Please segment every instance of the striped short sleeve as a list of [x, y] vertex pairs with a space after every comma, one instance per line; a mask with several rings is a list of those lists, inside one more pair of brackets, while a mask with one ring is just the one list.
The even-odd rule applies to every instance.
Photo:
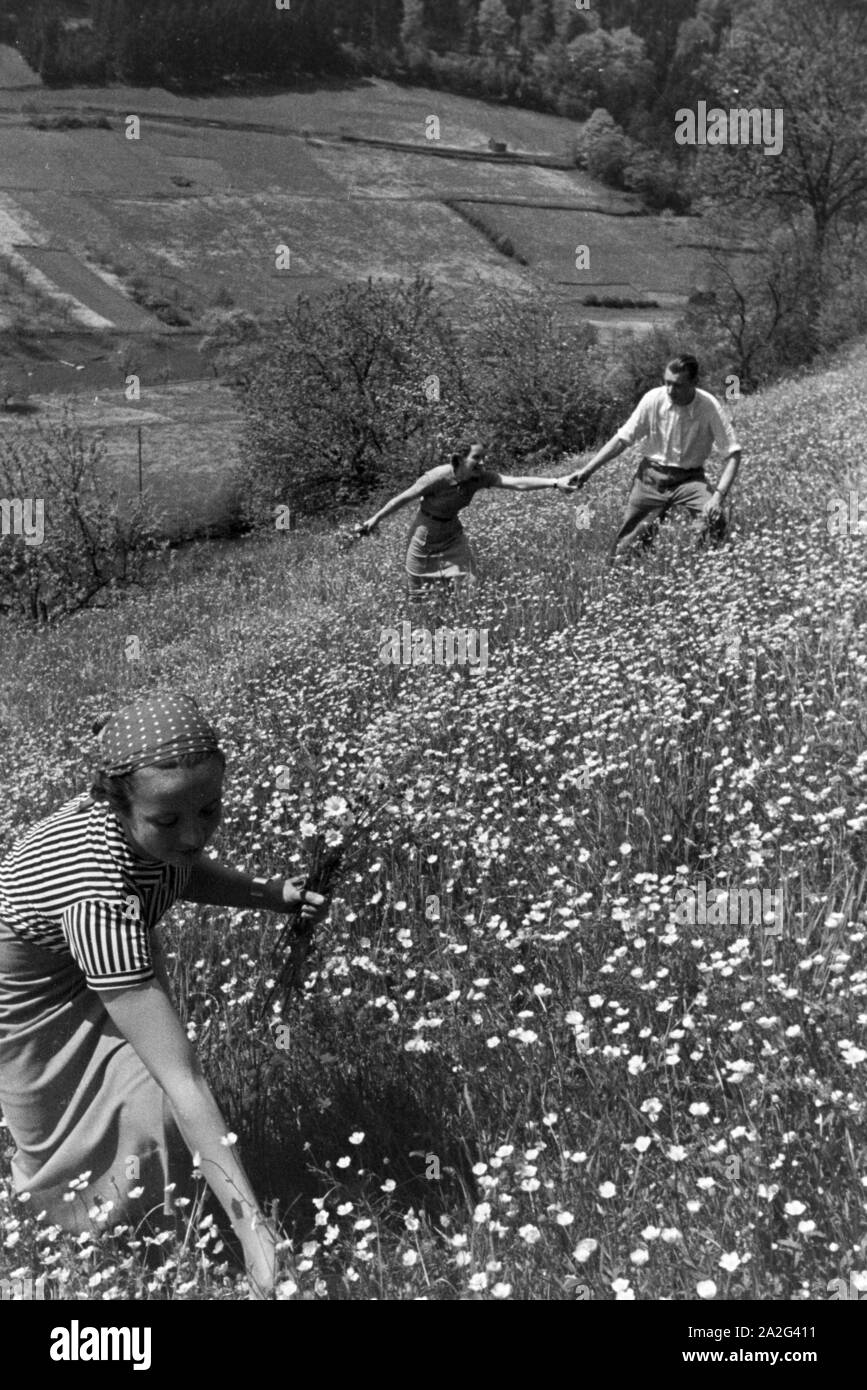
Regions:
[[136, 897], [131, 896], [125, 901], [81, 901], [67, 908], [62, 915], [61, 926], [74, 959], [84, 973], [88, 985], [95, 990], [132, 987], [155, 978], [149, 933]]

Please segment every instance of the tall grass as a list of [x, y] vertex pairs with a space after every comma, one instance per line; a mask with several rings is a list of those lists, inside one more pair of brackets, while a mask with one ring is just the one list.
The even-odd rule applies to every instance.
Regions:
[[[195, 692], [224, 731], [230, 761], [221, 854], [258, 872], [297, 872], [328, 795], [363, 805], [373, 773], [385, 784], [370, 833], [352, 838], [332, 914], [300, 996], [261, 1012], [278, 965], [276, 917], [180, 904], [164, 925], [179, 1004], [263, 1198], [276, 1203], [297, 1257], [300, 1298], [817, 1299], [836, 1278], [864, 1278], [865, 853], [865, 541], [828, 536], [827, 502], [860, 480], [863, 354], [830, 372], [770, 391], [738, 408], [746, 454], [730, 546], [697, 555], [675, 525], [645, 559], [609, 572], [603, 560], [629, 478], [626, 465], [611, 466], [591, 483], [589, 532], [562, 497], [480, 496], [466, 519], [486, 578], [475, 597], [431, 599], [410, 614], [400, 572], [405, 529], [400, 520], [346, 555], [326, 536], [295, 533], [191, 552], [143, 598], [44, 632], [8, 634], [2, 703], [0, 844], [87, 784], [92, 717], [138, 691], [163, 685]], [[0, 1272], [53, 1269], [83, 1298], [236, 1298], [246, 1288], [214, 1225], [185, 1217], [179, 1239], [148, 1247], [96, 1217], [93, 1240], [66, 1242], [3, 1190]], [[488, 629], [489, 668], [381, 665], [379, 633], [404, 621]], [[698, 882], [784, 891], [784, 931], [773, 937], [760, 925], [682, 925], [673, 917], [677, 891]], [[139, 636], [142, 660], [125, 661], [125, 638]]]

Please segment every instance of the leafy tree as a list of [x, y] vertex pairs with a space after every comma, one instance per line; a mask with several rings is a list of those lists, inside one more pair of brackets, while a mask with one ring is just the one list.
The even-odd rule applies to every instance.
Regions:
[[[814, 282], [817, 272], [808, 233], [780, 227], [768, 216], [754, 226], [758, 242], [752, 255], [715, 250], [709, 253], [711, 294], [690, 310], [687, 317], [697, 336], [715, 354], [725, 359], [738, 377], [743, 391], [752, 391], [782, 373], [807, 363], [815, 352], [814, 331], [810, 321]], [[734, 244], [739, 224], [734, 220], [722, 224], [730, 244]]]
[[111, 17], [113, 26], [111, 62], [117, 76], [122, 80], [133, 85], [147, 85], [155, 81], [154, 42], [153, 19], [149, 22], [140, 5], [134, 0], [118, 0]]
[[624, 187], [624, 174], [633, 152], [632, 144], [608, 111], [603, 108], [596, 108], [585, 124], [576, 143], [576, 154], [591, 176], [614, 187]]
[[663, 98], [659, 104], [661, 120], [665, 122], [665, 129], [660, 131], [661, 143], [670, 144], [671, 112], [685, 107], [694, 108], [698, 100], [706, 97], [712, 85], [710, 70], [718, 38], [710, 19], [704, 14], [698, 12], [695, 17], [685, 20], [680, 26], [673, 58], [664, 87]]
[[435, 299], [431, 283], [419, 277], [409, 282], [346, 285], [315, 304], [303, 298], [285, 315], [273, 340], [263, 350], [241, 396], [251, 462], [250, 511], [258, 516], [276, 504], [290, 505], [295, 512], [313, 514], [361, 500], [372, 492], [413, 476], [431, 459], [438, 431], [461, 433], [470, 411], [461, 350], [455, 332]]
[[522, 36], [524, 44], [533, 52], [546, 48], [555, 39], [556, 33], [554, 7], [554, 0], [534, 0], [522, 27]]
[[701, 367], [701, 385], [712, 391], [715, 387], [714, 371], [717, 361], [706, 338], [692, 332], [682, 322], [670, 327], [655, 326], [648, 332], [633, 333], [618, 345], [617, 359], [613, 368], [611, 382], [612, 388], [624, 402], [625, 411], [629, 413], [647, 391], [661, 385], [665, 363], [683, 352], [690, 352], [699, 359]]
[[255, 370], [258, 359], [267, 350], [262, 329], [255, 317], [245, 310], [230, 308], [212, 308], [202, 318], [203, 336], [199, 344], [199, 350], [212, 364], [216, 372], [232, 384], [242, 387], [249, 385], [251, 374]]
[[592, 5], [589, 10], [578, 11], [573, 0], [552, 0], [556, 42], [564, 46], [577, 36], [599, 27], [600, 19]]
[[568, 331], [558, 324], [552, 309], [504, 294], [484, 304], [477, 320], [472, 387], [480, 433], [493, 451], [508, 461], [588, 447], [615, 425], [621, 403], [608, 387], [610, 374], [592, 327]]
[[[121, 506], [116, 493], [105, 485], [105, 446], [98, 437], [87, 437], [68, 413], [59, 424], [1, 437], [0, 442], [0, 494], [7, 499], [28, 499], [34, 511], [26, 519], [26, 531], [0, 538], [0, 608], [8, 615], [42, 622], [54, 620], [91, 605], [142, 579], [147, 544], [153, 537], [153, 528], [142, 509], [134, 505]], [[34, 525], [41, 502], [42, 527]]]
[[[713, 67], [714, 103], [724, 110], [735, 108], [772, 112], [775, 132], [783, 134], [781, 151], [766, 155], [764, 144], [738, 144], [696, 150], [696, 187], [715, 204], [739, 208], [741, 216], [781, 223], [800, 248], [806, 223], [812, 231], [812, 272], [799, 277], [804, 360], [822, 347], [823, 302], [834, 281], [828, 250], [834, 240], [862, 221], [867, 210], [867, 90], [862, 75], [867, 55], [867, 14], [862, 6], [842, 0], [833, 5], [814, 6], [810, 0], [762, 0], [750, 5], [735, 0], [733, 21]], [[776, 322], [777, 308], [773, 303], [768, 311]]]
[[[688, 186], [682, 178], [681, 169], [675, 161], [657, 152], [630, 142], [631, 148], [626, 161], [620, 168], [619, 177], [624, 188], [637, 194], [648, 208], [658, 211], [667, 208], [677, 213], [686, 213], [690, 206]], [[620, 162], [620, 150], [609, 151], [609, 159], [613, 158], [616, 169]]]
[[588, 111], [595, 107], [604, 107], [618, 120], [645, 104], [652, 89], [652, 66], [645, 57], [643, 41], [629, 29], [620, 29], [612, 33], [598, 29], [576, 37], [567, 47], [572, 71], [570, 87], [584, 102]]
[[745, 203], [768, 202], [794, 217], [805, 210], [811, 218], [816, 256], [820, 258], [835, 222], [861, 220], [867, 210], [867, 85], [863, 76], [867, 55], [867, 10], [846, 0], [818, 6], [811, 0], [760, 0], [739, 10], [713, 71], [721, 105], [784, 111], [782, 153], [767, 157], [761, 147], [749, 146], [706, 151], [700, 162], [703, 185], [716, 197], [740, 196]]
[[483, 52], [495, 55], [504, 55], [513, 35], [514, 27], [513, 21], [502, 0], [481, 0], [477, 18], [477, 25], [480, 47]]
[[410, 53], [423, 51], [427, 44], [428, 40], [424, 22], [424, 0], [403, 0], [403, 15], [400, 31], [400, 41], [405, 52]]
[[399, 41], [402, 12], [401, 0], [365, 0], [364, 4], [356, 0], [330, 0], [320, 18], [327, 29], [332, 30], [344, 41], [356, 47], [376, 50], [392, 47]]
[[18, 42], [22, 55], [31, 68], [46, 80], [51, 81], [56, 77], [61, 25], [56, 5], [47, 0], [38, 0], [23, 17]]
[[657, 81], [661, 86], [670, 70], [680, 25], [695, 14], [696, 0], [599, 0], [600, 12], [603, 24], [609, 30], [627, 27], [645, 41], [647, 56], [653, 67]]

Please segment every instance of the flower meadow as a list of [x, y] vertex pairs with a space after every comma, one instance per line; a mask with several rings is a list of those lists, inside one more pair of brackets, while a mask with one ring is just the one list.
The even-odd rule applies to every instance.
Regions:
[[[286, 950], [281, 917], [179, 903], [161, 926], [177, 1000], [255, 1186], [286, 1232], [281, 1299], [603, 1300], [825, 1300], [835, 1279], [867, 1290], [867, 905], [866, 540], [827, 533], [827, 503], [862, 482], [863, 349], [823, 373], [783, 384], [734, 408], [745, 451], [728, 546], [699, 554], [676, 523], [648, 555], [609, 571], [604, 558], [628, 487], [629, 461], [607, 466], [582, 495], [592, 523], [576, 526], [576, 503], [557, 496], [479, 496], [464, 517], [484, 578], [474, 596], [431, 595], [410, 615], [402, 584], [403, 522], [345, 553], [328, 534], [287, 533], [187, 551], [138, 597], [43, 632], [8, 633], [2, 692], [0, 847], [88, 783], [92, 719], [138, 692], [165, 686], [194, 693], [222, 731], [229, 759], [223, 824], [214, 850], [255, 873], [305, 873], [314, 847], [342, 854], [331, 912], [293, 992], [275, 990]], [[110, 1209], [92, 1209], [93, 1234], [72, 1240], [39, 1220], [38, 1203], [14, 1198], [0, 1157], [0, 1277], [41, 1276], [74, 1299], [227, 1300], [248, 1296], [240, 1264], [206, 1200], [178, 1210], [177, 1232], [159, 1236], [114, 1225]], [[382, 664], [380, 632], [409, 618], [432, 629], [448, 623], [488, 630], [488, 667]], [[697, 883], [783, 893], [783, 926], [684, 924], [673, 917], [678, 891]]]

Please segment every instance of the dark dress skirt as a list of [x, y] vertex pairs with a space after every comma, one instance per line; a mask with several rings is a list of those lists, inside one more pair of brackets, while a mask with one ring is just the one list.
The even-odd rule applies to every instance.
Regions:
[[[30, 1192], [34, 1209], [67, 1231], [78, 1232], [148, 1219], [150, 1225], [164, 1225], [173, 1198], [189, 1187], [192, 1164], [163, 1092], [129, 1043], [117, 1032], [97, 993], [86, 985], [83, 973], [73, 960], [52, 953], [15, 935], [0, 919], [0, 1109], [16, 1146], [12, 1162], [13, 1187], [17, 1193]], [[102, 1221], [89, 1214], [97, 1201], [114, 1203]], [[69, 1201], [70, 1184], [86, 1173], [90, 1177]], [[174, 1193], [165, 1192], [174, 1181]]]
[[449, 464], [432, 469], [420, 480], [425, 486], [419, 510], [411, 526], [405, 563], [408, 575], [413, 578], [430, 579], [453, 579], [476, 574], [475, 560], [458, 515], [470, 502], [478, 489], [498, 485], [499, 474], [486, 469], [476, 476], [461, 483], [456, 482], [453, 467]]

